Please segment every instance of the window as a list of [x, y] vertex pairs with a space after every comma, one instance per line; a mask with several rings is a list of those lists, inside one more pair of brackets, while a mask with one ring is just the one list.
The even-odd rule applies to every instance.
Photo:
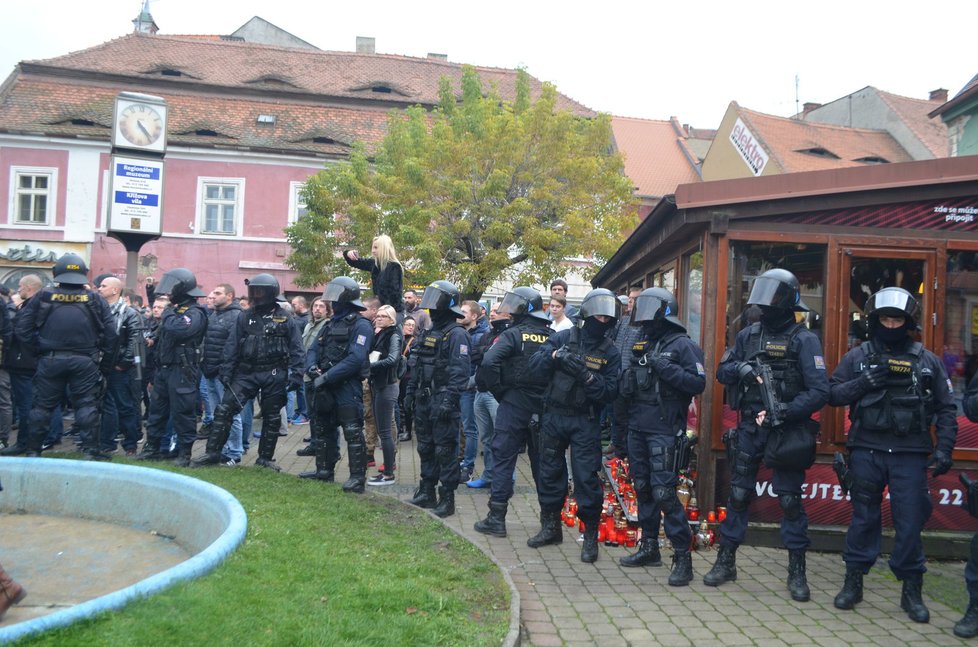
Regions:
[[304, 216], [308, 213], [308, 208], [302, 195], [302, 191], [305, 185], [305, 182], [292, 181], [290, 185], [289, 218], [289, 224], [295, 223], [300, 218]]
[[230, 179], [200, 178], [199, 183], [199, 190], [198, 233], [217, 235], [236, 235], [240, 233], [244, 186], [244, 179]]
[[50, 226], [54, 224], [57, 178], [56, 169], [47, 168], [43, 169], [20, 167], [11, 167], [11, 203], [9, 209], [9, 220], [11, 224], [31, 226]]

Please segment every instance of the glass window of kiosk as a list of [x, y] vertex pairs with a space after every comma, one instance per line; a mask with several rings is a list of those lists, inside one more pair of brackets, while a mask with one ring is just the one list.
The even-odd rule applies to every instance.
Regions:
[[978, 371], [978, 251], [949, 251], [947, 258], [947, 271], [944, 294], [944, 348], [937, 354], [943, 358], [945, 367], [953, 388], [958, 406], [958, 422], [959, 426], [956, 447], [963, 449], [978, 449], [978, 423], [971, 422], [964, 415], [960, 404], [968, 384]]
[[693, 340], [702, 345], [701, 333], [703, 282], [703, 254], [700, 249], [683, 254], [681, 275], [687, 278], [682, 286], [683, 292], [681, 301], [681, 319], [686, 324], [688, 334]]

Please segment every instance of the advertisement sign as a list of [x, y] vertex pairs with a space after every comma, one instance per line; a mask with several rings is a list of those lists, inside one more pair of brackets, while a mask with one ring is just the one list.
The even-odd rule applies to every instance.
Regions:
[[164, 161], [157, 159], [145, 159], [115, 155], [111, 157], [110, 178], [110, 209], [107, 229], [110, 233], [114, 232], [135, 233], [159, 236], [162, 232], [161, 227], [163, 176]]
[[730, 133], [730, 140], [740, 156], [750, 169], [754, 176], [760, 176], [768, 161], [768, 156], [752, 133], [739, 117]]

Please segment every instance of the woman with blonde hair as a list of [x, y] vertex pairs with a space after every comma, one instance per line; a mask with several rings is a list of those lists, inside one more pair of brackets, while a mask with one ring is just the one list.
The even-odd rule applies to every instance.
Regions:
[[377, 311], [374, 319], [375, 333], [370, 355], [370, 373], [368, 379], [372, 397], [372, 406], [373, 416], [382, 450], [384, 463], [379, 474], [368, 481], [367, 485], [376, 486], [395, 484], [395, 448], [392, 429], [395, 409], [399, 393], [398, 372], [401, 360], [402, 346], [402, 332], [396, 321], [397, 314], [390, 305], [382, 305]]
[[371, 257], [362, 259], [356, 250], [344, 250], [343, 255], [345, 260], [350, 266], [365, 271], [370, 272], [372, 281], [372, 290], [375, 296], [379, 298], [382, 304], [391, 306], [397, 314], [399, 319], [403, 318], [403, 267], [397, 258], [395, 248], [389, 235], [379, 235], [373, 239], [371, 250]]

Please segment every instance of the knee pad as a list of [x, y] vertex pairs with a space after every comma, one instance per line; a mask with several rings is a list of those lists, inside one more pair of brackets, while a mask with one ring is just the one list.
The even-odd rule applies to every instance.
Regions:
[[80, 428], [86, 429], [90, 429], [94, 427], [98, 421], [98, 410], [94, 402], [84, 402], [78, 404], [75, 414], [75, 421]]
[[656, 503], [658, 503], [662, 512], [668, 514], [674, 511], [680, 504], [674, 487], [664, 486], [656, 486], [652, 488], [652, 497]]
[[785, 518], [792, 521], [796, 520], [801, 516], [802, 508], [801, 498], [799, 494], [783, 494], [779, 496], [779, 503], [782, 509]]
[[222, 422], [226, 424], [230, 423], [233, 417], [236, 412], [233, 412], [231, 406], [223, 402], [217, 406], [214, 413], [215, 426]]
[[852, 499], [862, 504], [872, 506], [881, 504], [883, 497], [883, 485], [877, 486], [872, 483], [859, 479], [855, 479], [850, 491], [850, 495]]
[[730, 508], [736, 511], [746, 511], [752, 498], [753, 490], [737, 486], [732, 486], [730, 497]]
[[363, 442], [363, 426], [354, 424], [344, 424], [342, 427], [344, 437], [347, 443], [357, 444]]
[[356, 407], [344, 405], [337, 407], [337, 417], [340, 423], [345, 427], [358, 424], [362, 431], [363, 425], [363, 416], [357, 415]]
[[439, 463], [442, 464], [448, 463], [454, 460], [457, 452], [453, 451], [453, 448], [449, 446], [437, 446], [434, 453]]
[[753, 477], [756, 473], [760, 460], [760, 456], [739, 450], [734, 452], [732, 470], [733, 473], [743, 476]]

